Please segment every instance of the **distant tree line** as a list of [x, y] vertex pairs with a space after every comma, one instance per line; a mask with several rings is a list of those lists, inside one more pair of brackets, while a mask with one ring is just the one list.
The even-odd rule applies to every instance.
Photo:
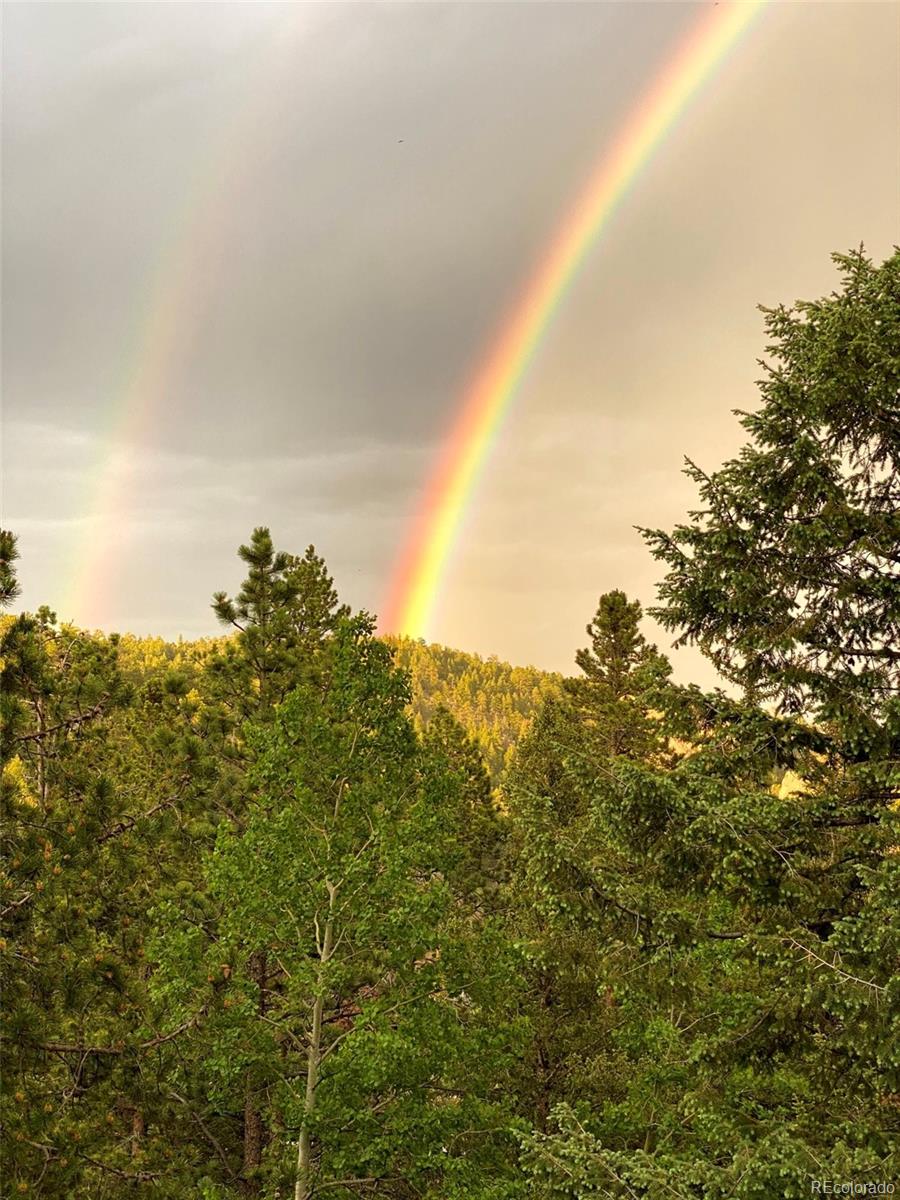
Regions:
[[515, 748], [548, 697], [558, 694], [562, 687], [562, 676], [530, 667], [512, 666], [493, 657], [487, 658], [414, 639], [386, 637], [385, 641], [394, 649], [394, 661], [410, 675], [412, 692], [412, 712], [414, 725], [419, 732], [426, 728], [440, 709], [447, 709], [476, 743], [493, 778], [498, 780], [514, 759]]

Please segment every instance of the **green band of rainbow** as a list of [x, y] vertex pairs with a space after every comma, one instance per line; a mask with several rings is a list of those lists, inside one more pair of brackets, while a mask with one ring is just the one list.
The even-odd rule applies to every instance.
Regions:
[[715, 5], [700, 20], [638, 103], [612, 146], [608, 148], [556, 234], [546, 254], [491, 347], [461, 403], [460, 410], [426, 490], [410, 534], [393, 574], [381, 622], [384, 630], [413, 637], [426, 636], [448, 563], [480, 474], [520, 384], [553, 317], [591, 247], [604, 230], [613, 212], [693, 97], [763, 7], [766, 0], [740, 0], [736, 3]]

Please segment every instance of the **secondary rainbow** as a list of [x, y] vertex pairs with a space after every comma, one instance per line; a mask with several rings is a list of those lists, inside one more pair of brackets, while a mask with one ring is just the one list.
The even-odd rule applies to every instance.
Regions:
[[135, 474], [150, 437], [171, 398], [212, 292], [220, 280], [218, 265], [228, 252], [228, 223], [239, 210], [244, 190], [252, 186], [255, 169], [265, 149], [268, 129], [277, 122], [282, 87], [296, 69], [296, 51], [308, 25], [305, 6], [299, 5], [260, 30], [244, 51], [244, 73], [233, 110], [226, 112], [189, 172], [180, 201], [174, 208], [156, 251], [156, 265], [146, 278], [128, 343], [123, 349], [121, 382], [110, 396], [94, 469], [84, 474], [82, 536], [70, 539], [69, 562], [59, 572], [62, 585], [57, 605], [61, 617], [85, 625], [108, 625], [111, 620], [121, 574], [120, 541], [140, 514], [136, 512]]
[[549, 249], [489, 349], [465, 395], [438, 462], [428, 482], [418, 514], [392, 576], [381, 624], [386, 631], [413, 637], [426, 636], [448, 563], [480, 474], [522, 380], [547, 329], [587, 255], [625, 195], [690, 102], [764, 6], [765, 0], [712, 5], [666, 64], [632, 112], [613, 144], [607, 148], [555, 235]]

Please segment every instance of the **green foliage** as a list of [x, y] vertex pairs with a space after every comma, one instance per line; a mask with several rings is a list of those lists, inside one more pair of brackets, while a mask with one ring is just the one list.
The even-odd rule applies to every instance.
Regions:
[[[146, 1020], [145, 962], [140, 917], [165, 867], [159, 858], [152, 873], [139, 843], [155, 827], [149, 798], [131, 793], [122, 729], [139, 700], [117, 669], [118, 641], [58, 626], [52, 613], [44, 610], [5, 621], [1, 643], [3, 727], [1, 790], [4, 870], [2, 899], [3, 1075], [4, 1180], [9, 1194], [25, 1192], [50, 1196], [88, 1193], [99, 1198], [116, 1195], [126, 1177], [136, 1185], [146, 1183], [139, 1130], [154, 1104], [135, 1060], [138, 1046], [154, 1039]], [[170, 806], [157, 801], [157, 813]]]
[[648, 757], [663, 748], [659, 722], [653, 717], [654, 709], [664, 702], [670, 669], [668, 662], [640, 633], [641, 607], [637, 601], [629, 603], [623, 592], [616, 590], [601, 596], [596, 614], [586, 629], [593, 645], [576, 653], [576, 661], [585, 678], [567, 680], [564, 687], [574, 701], [576, 713], [590, 730], [591, 742], [595, 750], [601, 747], [606, 754]]
[[760, 408], [740, 418], [751, 439], [738, 456], [709, 475], [688, 460], [687, 473], [699, 485], [702, 507], [672, 532], [644, 531], [653, 553], [669, 570], [658, 591], [664, 603], [654, 614], [684, 642], [699, 643], [724, 676], [773, 700], [787, 712], [809, 712], [818, 719], [866, 727], [895, 703], [900, 682], [900, 555], [900, 258], [899, 251], [878, 268], [860, 252], [833, 256], [842, 273], [842, 289], [822, 300], [765, 310], [771, 362], [763, 363]]
[[302, 557], [275, 551], [269, 530], [261, 527], [254, 530], [249, 546], [240, 546], [239, 555], [248, 566], [248, 575], [234, 600], [221, 591], [215, 594], [212, 606], [219, 622], [236, 630], [237, 636], [223, 644], [219, 655], [208, 662], [208, 673], [220, 678], [222, 699], [234, 718], [258, 717], [260, 712], [271, 712], [302, 679], [304, 671], [310, 669], [320, 644], [349, 610], [339, 605], [331, 576], [311, 545]]
[[[685, 641], [697, 641], [745, 694], [744, 701], [666, 685], [664, 669], [647, 692], [628, 678], [637, 671], [624, 597], [600, 606], [610, 619], [590, 627], [598, 653], [578, 658], [589, 679], [566, 688], [573, 697], [599, 679], [630, 736], [625, 742], [583, 704], [545, 709], [508, 783], [519, 854], [517, 900], [531, 915], [532, 994], [543, 1089], [531, 1096], [533, 1132], [520, 1139], [532, 1196], [756, 1197], [808, 1195], [813, 1179], [892, 1181], [900, 1168], [900, 1036], [898, 911], [897, 641], [898, 589], [897, 461], [898, 259], [876, 270], [860, 254], [844, 257], [845, 292], [826, 301], [767, 314], [778, 364], [767, 369], [761, 410], [742, 421], [754, 439], [736, 459], [709, 477], [690, 465], [706, 506], [672, 534], [648, 533], [654, 552], [670, 566], [656, 614]], [[648, 741], [650, 707], [669, 753]]]
[[7, 607], [19, 596], [20, 590], [15, 570], [15, 562], [18, 558], [17, 539], [12, 532], [0, 529], [0, 607]]
[[[164, 1200], [344, 1200], [365, 1195], [390, 1200], [762, 1200], [809, 1196], [813, 1182], [892, 1181], [900, 1172], [900, 796], [898, 436], [899, 256], [876, 268], [861, 253], [839, 257], [843, 289], [825, 300], [766, 313], [771, 343], [759, 410], [742, 418], [750, 443], [712, 476], [689, 464], [704, 506], [671, 533], [646, 533], [666, 569], [657, 615], [681, 640], [698, 642], [742, 696], [673, 685], [667, 661], [640, 633], [641, 606], [617, 590], [602, 595], [571, 680], [406, 640], [377, 639], [367, 615], [350, 616], [312, 546], [301, 558], [278, 550], [262, 527], [239, 552], [248, 573], [235, 598], [217, 592], [212, 607], [228, 632], [195, 644], [92, 634], [60, 624], [50, 611], [0, 617], [0, 800], [4, 870], [0, 878], [4, 1196]], [[16, 539], [0, 533], [0, 604], [16, 598]]]
[[[896, 1174], [900, 1127], [895, 1100], [900, 1079], [898, 1024], [897, 816], [889, 810], [878, 822], [842, 772], [820, 773], [811, 790], [780, 795], [767, 785], [778, 750], [764, 713], [727, 704], [721, 729], [706, 729], [696, 750], [668, 765], [590, 754], [592, 730], [547, 718], [539, 722], [530, 751], [510, 780], [510, 807], [522, 849], [517, 861], [515, 920], [524, 933], [520, 909], [531, 915], [528, 987], [536, 1015], [532, 1084], [519, 1089], [535, 1128], [522, 1142], [533, 1195], [765, 1196], [782, 1177], [791, 1195], [807, 1192], [818, 1161], [841, 1178], [891, 1179]], [[539, 755], [542, 734], [549, 756]]]
[[[509, 898], [516, 930], [525, 940], [531, 970], [524, 976], [533, 1012], [534, 1036], [527, 1076], [518, 1085], [530, 1119], [540, 1131], [546, 1131], [552, 1105], [566, 1095], [593, 1096], [605, 1072], [598, 1063], [597, 1046], [606, 1039], [613, 1020], [612, 979], [605, 956], [623, 953], [617, 920], [643, 937], [645, 916], [635, 906], [634, 847], [624, 840], [625, 833], [639, 845], [658, 828], [660, 803], [637, 786], [614, 797], [604, 790], [602, 811], [594, 805], [596, 780], [608, 780], [619, 761], [660, 755], [665, 748], [655, 707], [669, 666], [639, 633], [640, 606], [616, 591], [601, 597], [595, 618], [587, 627], [593, 647], [576, 655], [585, 677], [565, 681], [562, 697], [549, 699], [520, 747], [503, 790], [512, 817], [515, 854]], [[603, 834], [611, 827], [620, 832], [616, 844]]]
[[449, 846], [444, 868], [456, 889], [462, 891], [471, 903], [491, 906], [503, 871], [503, 858], [506, 836], [504, 823], [495, 803], [489, 774], [478, 746], [447, 709], [438, 708], [422, 737], [423, 751], [434, 759], [436, 770], [451, 773], [455, 778], [458, 794], [455, 802], [458, 806], [457, 823], [452, 851]]
[[[170, 931], [157, 946], [163, 968], [155, 985], [166, 998], [182, 997], [185, 1016], [208, 996], [201, 1077], [213, 1102], [225, 1106], [249, 1077], [271, 1134], [260, 1171], [269, 1189], [296, 1187], [303, 1198], [326, 1186], [336, 1195], [353, 1194], [336, 1180], [405, 1178], [430, 1194], [472, 1194], [485, 1162], [495, 1161], [508, 1119], [501, 1097], [493, 1097], [494, 1074], [510, 1050], [510, 1031], [493, 1029], [482, 1013], [505, 980], [503, 947], [494, 930], [458, 901], [452, 885], [472, 802], [489, 805], [489, 796], [473, 794], [472, 777], [483, 785], [484, 773], [450, 771], [434, 752], [421, 752], [407, 714], [406, 677], [392, 666], [390, 650], [372, 636], [372, 623], [365, 617], [339, 621], [316, 680], [294, 690], [279, 708], [273, 723], [257, 725], [250, 735], [258, 757], [250, 776], [259, 798], [241, 830], [223, 825], [207, 869], [208, 888], [221, 914], [217, 939], [201, 959], [199, 941], [170, 905], [162, 915]], [[263, 983], [238, 968], [249, 946], [264, 954], [268, 966]]]

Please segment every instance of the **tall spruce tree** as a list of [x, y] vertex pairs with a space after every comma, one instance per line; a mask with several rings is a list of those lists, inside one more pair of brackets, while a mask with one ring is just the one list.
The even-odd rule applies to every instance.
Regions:
[[565, 685], [589, 731], [591, 751], [644, 758], [660, 747], [659, 723], [654, 718], [654, 705], [660, 705], [670, 671], [669, 663], [645, 638], [638, 628], [643, 612], [638, 601], [629, 602], [624, 592], [614, 590], [601, 596], [595, 616], [586, 628], [592, 645], [577, 652], [576, 661], [584, 677], [567, 680]]
[[878, 736], [875, 726], [897, 702], [900, 677], [900, 251], [877, 267], [861, 252], [833, 256], [842, 273], [842, 289], [821, 300], [764, 310], [770, 360], [762, 362], [761, 406], [739, 416], [750, 437], [739, 456], [708, 474], [688, 459], [686, 472], [699, 486], [702, 507], [672, 531], [648, 530], [644, 534], [655, 557], [667, 567], [655, 616], [683, 642], [699, 644], [726, 678], [750, 687], [788, 713], [805, 713], [821, 722], [836, 722], [863, 741]]
[[[692, 752], [670, 763], [618, 763], [578, 776], [590, 820], [578, 845], [578, 872], [599, 884], [604, 944], [594, 967], [606, 971], [617, 1016], [599, 1061], [619, 1063], [591, 1104], [572, 1092], [555, 1111], [556, 1124], [524, 1140], [524, 1162], [535, 1196], [729, 1196], [744, 1200], [806, 1196], [814, 1179], [892, 1180], [900, 1167], [900, 1130], [895, 1099], [900, 1083], [897, 809], [897, 528], [898, 257], [876, 269], [860, 254], [839, 257], [845, 288], [829, 299], [767, 314], [776, 363], [766, 369], [761, 410], [743, 420], [753, 439], [737, 459], [709, 477], [690, 465], [704, 505], [672, 533], [647, 533], [655, 554], [669, 566], [656, 615], [684, 641], [696, 641], [745, 693], [743, 702], [680, 688], [665, 709], [694, 724]], [[793, 768], [793, 786], [772, 786], [776, 770]]]
[[[621, 952], [620, 921], [642, 924], [634, 897], [633, 851], [600, 838], [594, 781], [614, 774], [618, 762], [649, 761], [665, 753], [665, 737], [659, 711], [669, 672], [668, 662], [640, 634], [641, 607], [619, 590], [600, 597], [596, 614], [586, 628], [592, 644], [575, 655], [583, 676], [564, 681], [563, 696], [547, 700], [531, 731], [518, 748], [503, 791], [512, 814], [516, 859], [509, 896], [516, 926], [525, 934], [531, 967], [527, 977], [534, 1027], [528, 1074], [520, 1081], [521, 1097], [537, 1130], [546, 1130], [553, 1105], [573, 1095], [598, 1098], [622, 1066], [611, 1059], [602, 1065], [610, 1025], [613, 976], [605, 958]], [[631, 797], [614, 816], [637, 831], [646, 826], [648, 813]]]

